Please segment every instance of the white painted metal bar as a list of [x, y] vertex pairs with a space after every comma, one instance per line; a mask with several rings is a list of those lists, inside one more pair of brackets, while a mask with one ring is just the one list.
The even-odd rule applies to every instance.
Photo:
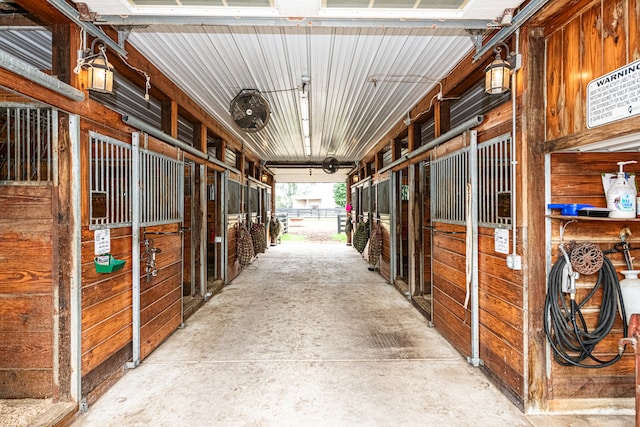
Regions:
[[81, 287], [82, 283], [82, 219], [81, 204], [82, 196], [81, 192], [82, 186], [80, 134], [80, 116], [73, 114], [69, 114], [69, 136], [72, 154], [71, 159], [71, 211], [72, 217], [71, 236], [70, 303], [71, 379], [70, 390], [71, 398], [76, 402], [80, 403], [82, 399], [82, 295]]
[[220, 261], [221, 274], [224, 284], [227, 284], [228, 276], [228, 214], [227, 191], [229, 176], [229, 171], [225, 170], [221, 175], [220, 186], [221, 184], [221, 189], [220, 193], [221, 195], [219, 203], [222, 214], [222, 218], [220, 219], [222, 231], [222, 255]]
[[471, 184], [471, 196], [470, 210], [472, 229], [472, 244], [471, 253], [467, 255], [467, 260], [471, 254], [472, 270], [471, 275], [471, 356], [468, 361], [477, 368], [481, 363], [479, 347], [480, 343], [479, 334], [479, 308], [478, 261], [478, 181], [476, 172], [477, 168], [477, 131], [473, 130], [469, 132], [470, 136], [469, 165], [469, 181]]
[[127, 368], [136, 368], [140, 363], [141, 332], [140, 331], [141, 326], [140, 313], [141, 309], [140, 298], [140, 264], [141, 260], [140, 243], [140, 193], [137, 191], [140, 186], [140, 150], [139, 146], [140, 134], [136, 132], [132, 134], [131, 178], [132, 185], [134, 188], [135, 195], [132, 199], [132, 219], [131, 223], [132, 231], [132, 333], [132, 361], [126, 364]]
[[35, 67], [4, 51], [0, 51], [0, 67], [5, 69], [66, 97], [75, 101], [82, 101], [86, 98], [84, 92], [73, 87], [57, 79], [57, 78], [44, 73]]

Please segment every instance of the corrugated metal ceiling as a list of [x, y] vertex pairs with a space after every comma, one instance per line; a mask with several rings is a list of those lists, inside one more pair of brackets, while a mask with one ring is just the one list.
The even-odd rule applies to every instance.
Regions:
[[[318, 162], [327, 156], [335, 156], [342, 162], [360, 160], [419, 101], [475, 46], [466, 28], [477, 28], [495, 20], [505, 9], [520, 6], [520, 0], [221, 0], [84, 0], [90, 10], [98, 14], [95, 23], [105, 25], [132, 26], [128, 41], [236, 137], [251, 147], [262, 160], [273, 162]], [[229, 114], [230, 102], [242, 89], [258, 89], [269, 102], [271, 111], [270, 121], [264, 129], [255, 133], [246, 133], [235, 126]], [[303, 75], [309, 75], [311, 156], [305, 156], [299, 98]], [[315, 17], [314, 21], [295, 18], [295, 16]], [[271, 21], [256, 21], [256, 18], [275, 18]]]
[[[329, 154], [348, 161], [357, 160], [415, 105], [472, 47], [469, 36], [454, 34], [455, 30], [312, 28], [154, 26], [135, 31], [128, 40], [219, 121], [223, 122], [240, 139], [251, 145], [263, 159], [270, 161], [307, 161], [304, 150], [298, 92], [302, 85], [302, 74], [310, 75], [311, 160], [320, 160]], [[261, 132], [249, 134], [235, 128], [229, 117], [229, 102], [243, 89], [259, 89], [271, 106], [271, 121]], [[376, 77], [380, 80], [374, 85], [371, 77]]]

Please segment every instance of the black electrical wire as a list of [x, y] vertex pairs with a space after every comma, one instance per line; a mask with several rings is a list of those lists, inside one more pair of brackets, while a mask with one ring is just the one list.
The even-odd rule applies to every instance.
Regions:
[[[544, 324], [545, 332], [552, 348], [556, 362], [564, 366], [576, 366], [586, 368], [602, 368], [616, 363], [622, 356], [624, 350], [620, 350], [616, 356], [608, 360], [601, 360], [593, 355], [594, 349], [609, 333], [613, 327], [620, 307], [623, 324], [623, 336], [627, 336], [627, 323], [618, 276], [610, 260], [605, 255], [602, 267], [598, 272], [597, 282], [587, 296], [579, 303], [562, 291], [562, 283], [566, 262], [565, 257], [561, 256], [553, 266], [549, 275], [547, 293], [545, 301], [544, 318]], [[591, 299], [601, 287], [602, 291], [602, 301], [597, 325], [590, 332], [581, 310]], [[596, 364], [586, 364], [581, 362], [590, 359]]]

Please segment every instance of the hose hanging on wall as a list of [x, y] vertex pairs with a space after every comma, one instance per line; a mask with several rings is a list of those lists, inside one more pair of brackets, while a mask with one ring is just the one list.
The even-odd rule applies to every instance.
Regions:
[[[606, 256], [602, 256], [600, 250], [595, 251], [584, 245], [596, 245], [585, 243], [569, 248], [571, 254], [578, 249], [577, 256], [573, 256], [574, 261], [579, 258], [580, 262], [573, 264], [563, 244], [559, 247], [562, 254], [553, 266], [549, 275], [547, 292], [544, 311], [544, 328], [549, 342], [552, 348], [556, 362], [564, 366], [576, 366], [586, 368], [602, 368], [616, 363], [622, 356], [624, 350], [620, 349], [618, 354], [609, 360], [601, 360], [593, 355], [594, 348], [610, 333], [620, 309], [623, 325], [624, 337], [627, 333], [627, 325], [618, 276], [611, 262]], [[598, 270], [598, 277], [595, 285], [584, 299], [579, 304], [576, 300], [575, 280], [579, 273], [572, 271], [572, 266], [579, 268], [586, 266], [585, 274], [593, 274], [593, 264], [598, 264], [601, 258], [602, 263]], [[601, 288], [602, 298], [598, 322], [593, 329], [589, 331], [582, 309]], [[592, 360], [595, 364], [581, 363], [588, 359]]]

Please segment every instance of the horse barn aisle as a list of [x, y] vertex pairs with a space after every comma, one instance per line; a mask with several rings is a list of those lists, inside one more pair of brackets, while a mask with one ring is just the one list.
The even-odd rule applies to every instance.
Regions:
[[[385, 283], [380, 275], [367, 269], [368, 264], [354, 249], [343, 244], [285, 243], [270, 249], [256, 260], [234, 281], [189, 318], [184, 328], [175, 333], [137, 368], [128, 372], [76, 421], [76, 426], [283, 426], [363, 426], [425, 426], [528, 426], [533, 424], [495, 388], [479, 370], [470, 366], [425, 320], [395, 288]], [[552, 425], [546, 417], [543, 425]]]

